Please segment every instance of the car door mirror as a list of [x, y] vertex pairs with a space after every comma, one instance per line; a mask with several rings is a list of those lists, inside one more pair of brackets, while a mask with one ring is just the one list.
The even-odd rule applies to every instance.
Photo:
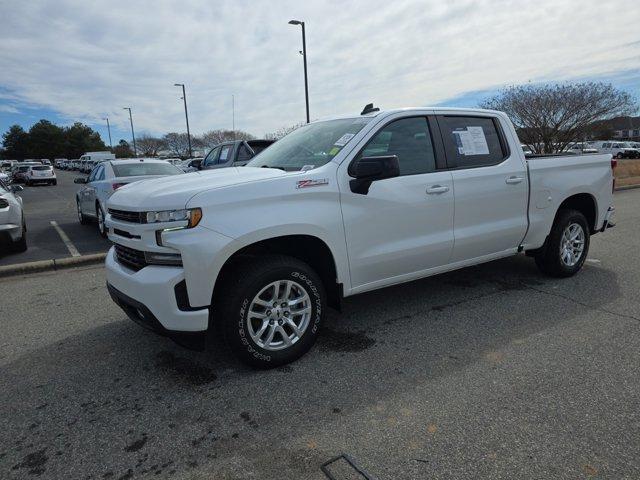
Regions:
[[12, 193], [16, 193], [24, 190], [24, 187], [20, 185], [12, 185], [10, 188], [10, 189]]
[[396, 177], [400, 175], [400, 171], [398, 158], [395, 154], [388, 156], [364, 157], [355, 159], [349, 166], [348, 173], [353, 178], [350, 182], [351, 192], [366, 195], [372, 182], [379, 180]]
[[75, 178], [74, 181], [75, 184], [85, 184], [87, 183], [87, 179], [83, 177], [77, 177], [79, 178]]

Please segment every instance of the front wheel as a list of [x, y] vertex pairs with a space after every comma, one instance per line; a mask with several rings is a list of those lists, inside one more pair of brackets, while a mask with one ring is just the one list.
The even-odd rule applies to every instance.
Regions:
[[80, 224], [85, 225], [89, 223], [89, 221], [85, 215], [82, 212], [80, 205], [80, 202], [77, 198], [76, 202], [77, 206], [77, 213], [78, 219]]
[[574, 210], [562, 210], [559, 211], [545, 245], [535, 259], [537, 265], [543, 273], [556, 277], [568, 277], [573, 275], [581, 269], [587, 257], [590, 243], [590, 231], [587, 220], [581, 212]]
[[237, 265], [225, 280], [221, 290], [214, 301], [214, 323], [220, 321], [226, 341], [236, 356], [245, 363], [258, 368], [273, 368], [296, 360], [310, 349], [316, 340], [326, 307], [326, 299], [324, 287], [318, 275], [305, 263], [295, 258], [281, 255], [248, 257]]
[[618, 152], [616, 155], [616, 158], [619, 159], [623, 159], [624, 157], [624, 156], [622, 152]]
[[20, 239], [13, 243], [13, 252], [24, 252], [28, 249], [27, 242], [27, 230], [25, 221], [23, 216], [22, 221], [22, 235]]
[[96, 204], [96, 212], [98, 231], [101, 237], [106, 238], [107, 236], [107, 230], [105, 224], [105, 220], [103, 211], [99, 204]]

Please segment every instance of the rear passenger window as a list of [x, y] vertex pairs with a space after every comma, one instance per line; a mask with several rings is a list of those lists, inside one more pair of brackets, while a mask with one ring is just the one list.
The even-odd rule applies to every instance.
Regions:
[[217, 164], [226, 164], [229, 159], [229, 154], [232, 149], [233, 145], [225, 145], [227, 146], [222, 146], [219, 157]]
[[440, 116], [441, 127], [447, 153], [448, 161], [453, 163], [452, 168], [466, 168], [493, 165], [501, 162], [507, 155], [506, 149], [502, 144], [494, 119], [484, 117]]
[[415, 117], [395, 121], [382, 128], [369, 142], [361, 153], [359, 157], [369, 157], [395, 155], [399, 158], [400, 175], [409, 175], [433, 172], [436, 168], [434, 149], [426, 117]]

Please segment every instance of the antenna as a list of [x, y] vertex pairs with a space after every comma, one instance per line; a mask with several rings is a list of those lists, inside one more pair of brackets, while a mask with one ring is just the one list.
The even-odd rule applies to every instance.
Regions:
[[361, 115], [365, 115], [371, 113], [380, 111], [380, 109], [376, 107], [377, 108], [374, 108], [373, 103], [368, 103], [364, 108], [361, 113]]

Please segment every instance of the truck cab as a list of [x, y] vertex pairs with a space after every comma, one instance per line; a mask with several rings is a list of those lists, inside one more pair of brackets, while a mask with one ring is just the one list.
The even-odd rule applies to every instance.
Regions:
[[275, 140], [241, 140], [222, 143], [211, 149], [199, 166], [201, 170], [222, 168], [234, 166], [245, 166], [252, 158], [275, 142]]

